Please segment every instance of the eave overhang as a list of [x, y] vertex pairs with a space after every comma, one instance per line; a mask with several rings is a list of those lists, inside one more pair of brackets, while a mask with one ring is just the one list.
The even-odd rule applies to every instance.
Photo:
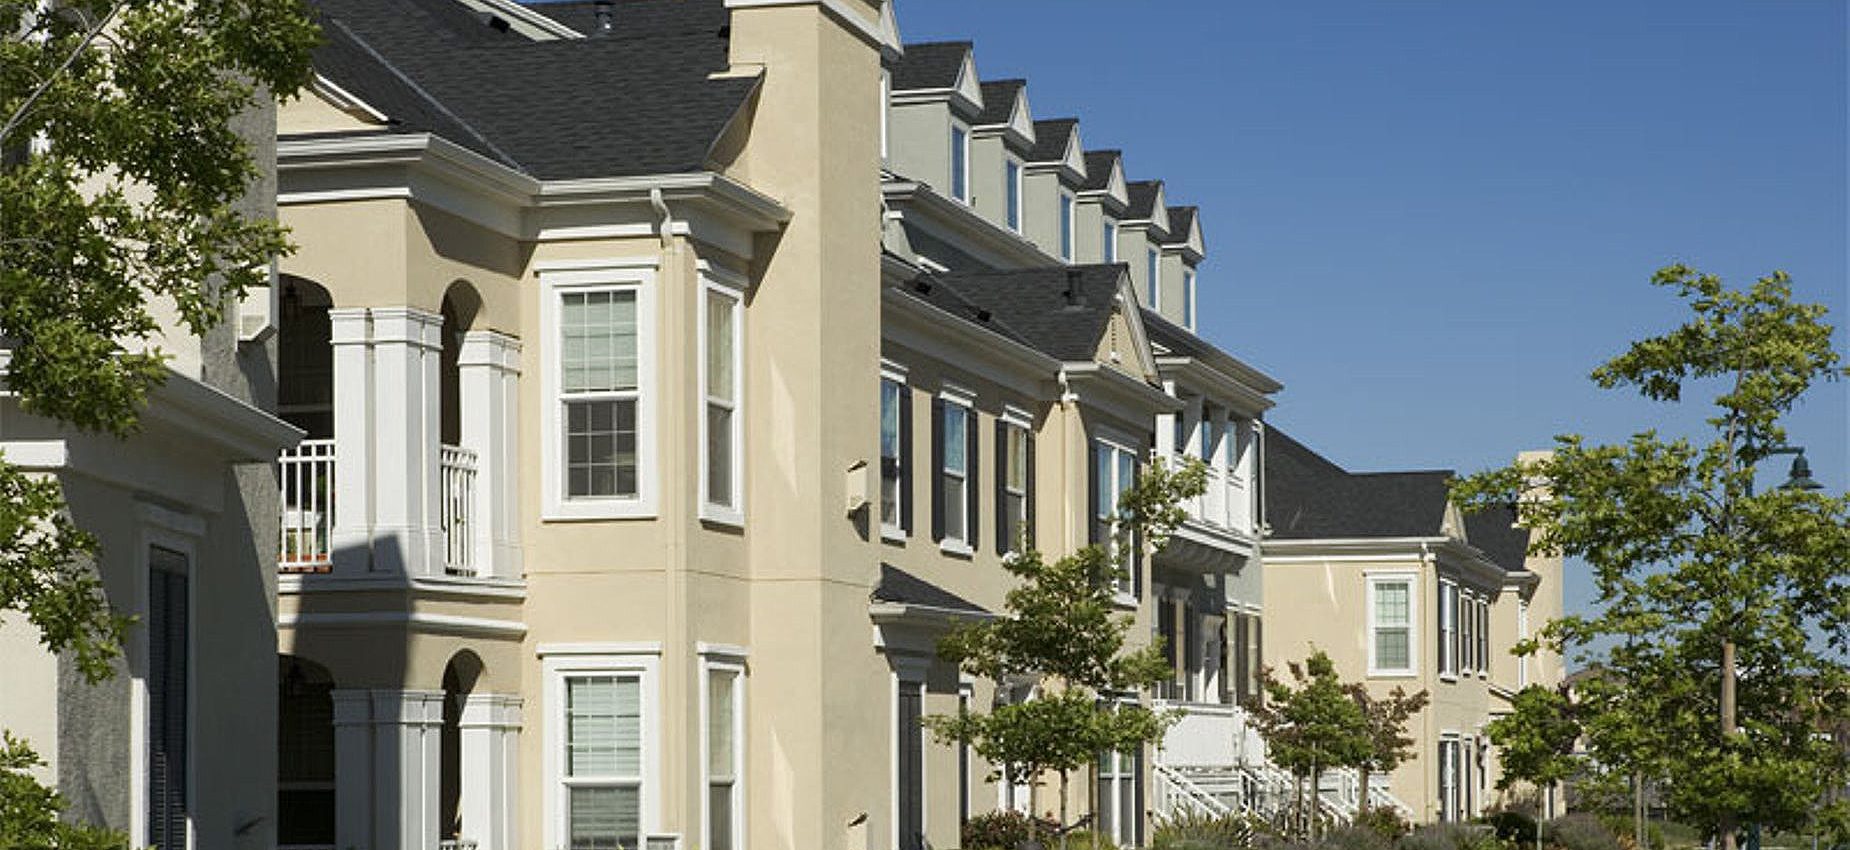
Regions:
[[883, 182], [882, 191], [889, 209], [949, 242], [977, 251], [977, 259], [1000, 269], [1053, 266], [1062, 265], [1060, 260], [1047, 253], [1021, 235], [991, 223], [970, 207], [939, 195], [928, 185], [915, 181], [890, 178]]
[[1145, 414], [1175, 413], [1186, 407], [1182, 401], [1147, 383], [1102, 363], [1087, 361], [1066, 363], [1060, 368], [1061, 381], [1085, 403], [1089, 401], [1101, 401], [1132, 409]]
[[1313, 562], [1325, 557], [1396, 557], [1417, 559], [1424, 563], [1440, 563], [1485, 587], [1501, 588], [1508, 573], [1480, 550], [1454, 538], [1442, 536], [1421, 537], [1266, 539], [1261, 543], [1264, 556], [1269, 562]]
[[1031, 398], [1042, 401], [1052, 400], [1055, 394], [1053, 383], [1060, 371], [1061, 363], [1052, 357], [978, 326], [903, 291], [901, 286], [884, 286], [882, 294], [883, 313], [882, 332], [883, 339], [955, 365], [978, 363], [988, 366], [986, 378]]
[[1158, 355], [1156, 360], [1160, 373], [1164, 378], [1201, 389], [1215, 398], [1234, 404], [1242, 414], [1248, 417], [1257, 417], [1277, 404], [1268, 394], [1280, 388], [1278, 384], [1255, 370], [1246, 369], [1244, 374], [1231, 374], [1196, 358]]

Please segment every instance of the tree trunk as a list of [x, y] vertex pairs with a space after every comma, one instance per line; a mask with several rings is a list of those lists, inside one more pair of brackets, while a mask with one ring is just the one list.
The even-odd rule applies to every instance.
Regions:
[[1320, 831], [1321, 787], [1321, 780], [1322, 770], [1320, 766], [1313, 763], [1310, 774], [1309, 802], [1309, 823], [1308, 832], [1312, 841], [1317, 840]]
[[1300, 835], [1306, 835], [1307, 831], [1304, 819], [1304, 785], [1305, 777], [1301, 774], [1295, 774], [1294, 781], [1295, 802], [1293, 810], [1294, 830]]
[[1060, 804], [1059, 808], [1061, 829], [1060, 838], [1060, 844], [1061, 850], [1066, 850], [1070, 826], [1068, 820], [1068, 771], [1064, 770], [1059, 771], [1060, 783]]
[[1634, 840], [1640, 850], [1646, 850], [1644, 818], [1645, 814], [1644, 789], [1644, 781], [1641, 773], [1634, 773]]
[[1359, 784], [1358, 795], [1358, 805], [1357, 809], [1358, 817], [1367, 811], [1369, 804], [1369, 789], [1370, 771], [1368, 765], [1365, 763], [1358, 767], [1358, 780]]
[[1029, 806], [1028, 819], [1029, 841], [1038, 843], [1038, 797], [1039, 781], [1032, 781], [1029, 785]]
[[[1736, 648], [1733, 640], [1724, 640], [1722, 645], [1720, 699], [1720, 727], [1722, 742], [1725, 748], [1736, 731]], [[1735, 828], [1736, 822], [1733, 812], [1723, 812], [1718, 825], [1719, 837], [1721, 850], [1736, 850]]]

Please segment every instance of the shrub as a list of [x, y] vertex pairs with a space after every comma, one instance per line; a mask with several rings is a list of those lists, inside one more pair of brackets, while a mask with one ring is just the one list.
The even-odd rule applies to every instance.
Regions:
[[1353, 822], [1354, 827], [1367, 830], [1392, 842], [1411, 832], [1411, 826], [1395, 809], [1384, 806], [1374, 806], [1366, 809], [1358, 813]]
[[[963, 825], [960, 836], [961, 846], [970, 850], [1015, 850], [1030, 837], [1030, 816], [1015, 811], [1004, 810], [973, 816]], [[1043, 845], [1051, 845], [1057, 825], [1044, 820], [1039, 823], [1037, 832]]]
[[1253, 845], [1255, 828], [1247, 819], [1236, 815], [1216, 816], [1186, 810], [1169, 817], [1156, 817], [1149, 844], [1152, 850], [1247, 850]]
[[1501, 846], [1492, 831], [1486, 827], [1455, 823], [1443, 823], [1420, 827], [1402, 838], [1398, 843], [1399, 850], [1501, 850]]
[[[1081, 828], [1072, 830], [1066, 837], [1066, 847], [1070, 850], [1088, 850], [1092, 849], [1093, 834], [1090, 830]], [[1098, 839], [1098, 850], [1119, 850], [1110, 838], [1100, 835]], [[1043, 837], [1043, 845], [1050, 850], [1054, 850], [1059, 847], [1059, 838], [1051, 836]]]
[[1325, 850], [1394, 850], [1397, 836], [1385, 834], [1372, 825], [1363, 825], [1359, 816], [1357, 822], [1351, 825], [1334, 829], [1321, 837], [1318, 845]]
[[1525, 846], [1533, 845], [1535, 841], [1537, 825], [1534, 818], [1522, 812], [1507, 810], [1491, 814], [1486, 821], [1492, 827], [1497, 838], [1504, 841], [1516, 842]]
[[1617, 836], [1594, 816], [1587, 814], [1570, 814], [1547, 822], [1542, 828], [1543, 841], [1565, 850], [1622, 850], [1622, 845]]

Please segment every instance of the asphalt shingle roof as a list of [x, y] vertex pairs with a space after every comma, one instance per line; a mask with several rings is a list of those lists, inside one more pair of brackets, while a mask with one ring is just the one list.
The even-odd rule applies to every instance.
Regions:
[[932, 285], [947, 287], [968, 303], [991, 314], [991, 323], [1005, 329], [1031, 348], [1062, 361], [1092, 361], [1113, 310], [1124, 265], [1092, 265], [1046, 267], [994, 272], [948, 272], [925, 277]]
[[[653, 37], [700, 32], [715, 33], [729, 25], [730, 16], [722, 0], [675, 0], [669, 3], [658, 0], [616, 0], [612, 10], [613, 29], [611, 35], [617, 37]], [[564, 2], [523, 3], [532, 9], [581, 33], [592, 35], [597, 30], [596, 11], [597, 3], [592, 0], [569, 0]]]
[[1016, 103], [1027, 82], [1022, 79], [1003, 80], [982, 82], [980, 88], [984, 104], [984, 109], [976, 121], [976, 125], [992, 125], [1005, 124], [1010, 121]]
[[1113, 165], [1121, 160], [1121, 152], [1117, 150], [1098, 150], [1084, 152], [1084, 159], [1087, 175], [1081, 189], [1087, 191], [1101, 191], [1107, 189]]
[[617, 5], [617, 30], [605, 37], [540, 42], [490, 27], [459, 4], [437, 0], [314, 0], [328, 40], [315, 54], [316, 69], [392, 119], [388, 132], [430, 132], [541, 179], [638, 175], [702, 170], [712, 146], [759, 84], [757, 77], [709, 79], [708, 74], [726, 67], [726, 31], [708, 25], [725, 11], [721, 0], [627, 0]]
[[1156, 199], [1162, 186], [1162, 181], [1135, 181], [1127, 183], [1128, 205], [1127, 215], [1133, 219], [1149, 219], [1153, 215]]
[[1191, 226], [1198, 212], [1198, 208], [1194, 206], [1172, 206], [1167, 208], [1167, 213], [1170, 223], [1170, 234], [1180, 241], [1188, 238]]
[[1453, 474], [1446, 470], [1373, 473], [1351, 473], [1319, 455], [1278, 428], [1269, 427], [1265, 438], [1266, 509], [1273, 536], [1282, 539], [1301, 539], [1439, 536], [1446, 511], [1447, 483]]
[[895, 91], [955, 88], [966, 57], [973, 49], [970, 41], [946, 41], [904, 45], [904, 53], [892, 70], [892, 86]]
[[870, 595], [876, 601], [922, 606], [956, 612], [963, 612], [971, 614], [989, 614], [988, 610], [979, 605], [890, 564], [881, 563], [880, 580]]
[[1516, 512], [1513, 506], [1502, 506], [1469, 514], [1465, 516], [1466, 533], [1470, 544], [1482, 551], [1504, 569], [1513, 571], [1525, 568], [1530, 535], [1528, 530], [1515, 526]]
[[1078, 120], [1074, 118], [1059, 118], [1053, 119], [1035, 120], [1034, 127], [1037, 141], [1029, 155], [1030, 162], [1053, 162], [1061, 160], [1066, 154], [1070, 137], [1077, 128]]

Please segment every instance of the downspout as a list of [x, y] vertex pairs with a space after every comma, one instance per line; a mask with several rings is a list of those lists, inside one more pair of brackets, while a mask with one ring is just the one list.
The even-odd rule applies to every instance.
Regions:
[[658, 226], [661, 244], [664, 249], [668, 248], [672, 240], [674, 220], [660, 187], [654, 186], [649, 189], [649, 198], [651, 206], [660, 217], [660, 222]]
[[[1081, 428], [1082, 442], [1081, 449], [1085, 448], [1083, 441], [1083, 423], [1076, 423], [1069, 421], [1077, 417], [1077, 394], [1072, 390], [1069, 373], [1066, 365], [1062, 364], [1055, 376], [1060, 390], [1057, 403], [1064, 413], [1068, 414], [1069, 423], [1063, 437], [1070, 437], [1072, 427]], [[1062, 516], [1067, 517], [1066, 544], [1070, 551], [1081, 538], [1075, 535], [1071, 519], [1075, 514], [1071, 500], [1076, 489], [1084, 493], [1084, 487], [1077, 488], [1062, 485], [1062, 492], [1064, 512]], [[1072, 463], [1073, 454], [1069, 443], [1065, 457], [1068, 464]], [[1081, 470], [1081, 475], [1089, 474], [1089, 470]], [[1069, 474], [1068, 481], [1073, 480]]]

